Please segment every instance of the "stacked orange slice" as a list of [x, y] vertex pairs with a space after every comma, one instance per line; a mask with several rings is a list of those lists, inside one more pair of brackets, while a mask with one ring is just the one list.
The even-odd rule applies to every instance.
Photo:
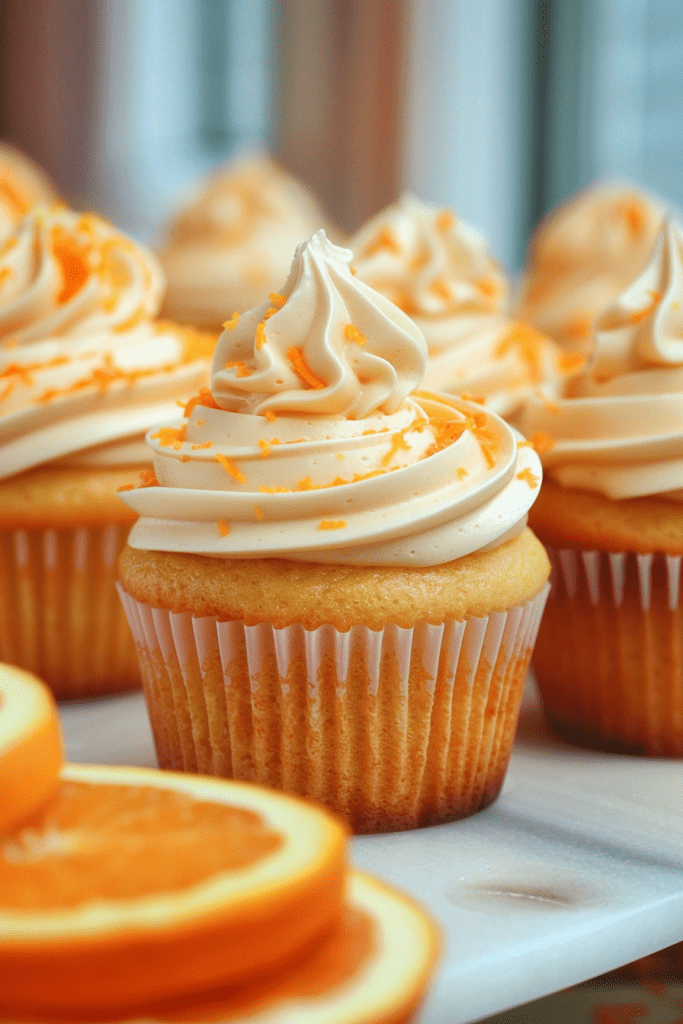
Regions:
[[[0, 835], [0, 1021], [103, 1021], [141, 1019], [172, 1024], [201, 1020], [331, 1024], [370, 1024], [406, 1021], [421, 999], [437, 958], [438, 937], [433, 923], [414, 903], [368, 877], [347, 871], [345, 825], [318, 805], [255, 785], [146, 769], [65, 765], [56, 786], [53, 761], [34, 750], [35, 775], [43, 778], [42, 798], [14, 799], [11, 821]], [[33, 736], [38, 717], [16, 714], [16, 731]], [[0, 797], [7, 788], [8, 757], [0, 744]], [[4, 714], [10, 714], [9, 698], [5, 698]], [[14, 694], [17, 709], [26, 704]]]

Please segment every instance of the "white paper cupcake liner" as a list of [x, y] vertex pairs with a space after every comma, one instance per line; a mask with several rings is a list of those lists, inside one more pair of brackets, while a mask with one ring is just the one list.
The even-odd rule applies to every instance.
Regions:
[[160, 766], [196, 771], [261, 782], [320, 800], [349, 819], [356, 831], [388, 830], [461, 817], [493, 801], [502, 785], [513, 741], [526, 671], [549, 587], [526, 604], [486, 617], [435, 625], [423, 622], [408, 630], [392, 624], [379, 631], [356, 625], [344, 633], [327, 624], [309, 632], [298, 624], [284, 628], [175, 613], [136, 601], [119, 586], [119, 592], [136, 642]]
[[601, 749], [661, 756], [683, 757], [683, 607], [681, 603], [681, 557], [659, 553], [609, 552], [547, 548], [552, 567], [551, 582], [553, 586], [532, 662], [547, 716], [556, 730], [573, 742]]
[[130, 528], [112, 524], [96, 528], [17, 530], [0, 532], [0, 661], [20, 666], [35, 673], [47, 682], [58, 697], [68, 698], [115, 692], [141, 686], [134, 645], [116, 593], [117, 559]]

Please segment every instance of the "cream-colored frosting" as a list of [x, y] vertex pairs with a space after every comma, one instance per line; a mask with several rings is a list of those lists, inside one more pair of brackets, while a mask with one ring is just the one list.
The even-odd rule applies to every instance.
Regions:
[[212, 176], [168, 225], [164, 244], [158, 254], [169, 284], [162, 313], [176, 320], [201, 326], [218, 326], [235, 311], [243, 312], [256, 306], [286, 278], [296, 246], [321, 227], [328, 228], [328, 219], [310, 192], [266, 155], [257, 154], [232, 161]]
[[230, 324], [219, 339], [213, 365], [211, 389], [187, 407], [184, 422], [148, 433], [158, 485], [124, 491], [120, 497], [141, 516], [128, 539], [133, 547], [231, 557], [271, 557], [359, 564], [434, 565], [501, 542], [523, 529], [540, 481], [540, 462], [531, 447], [518, 447], [516, 434], [499, 418], [472, 403], [414, 390], [424, 370], [427, 349], [420, 331], [406, 315], [350, 272], [351, 253], [332, 245], [321, 230], [297, 249], [289, 278], [280, 294]]
[[5, 477], [58, 458], [96, 466], [138, 460], [142, 452], [135, 437], [177, 410], [177, 399], [188, 396], [207, 379], [209, 341], [189, 330], [153, 322], [163, 294], [163, 275], [153, 255], [98, 217], [77, 213], [64, 207], [34, 207], [0, 247], [0, 477]]
[[566, 486], [599, 492], [613, 499], [657, 495], [683, 501], [683, 233], [679, 224], [666, 220], [651, 259], [644, 271], [597, 321], [592, 359], [586, 371], [573, 382], [572, 397], [553, 402], [539, 396], [530, 401], [521, 419], [522, 428], [530, 436], [539, 433], [544, 440], [543, 462], [550, 476]]
[[567, 347], [583, 351], [590, 347], [595, 319], [613, 303], [624, 289], [646, 267], [665, 214], [665, 206], [658, 199], [632, 186], [613, 182], [605, 182], [586, 189], [550, 213], [540, 224], [533, 235], [515, 309], [516, 314]]
[[487, 407], [504, 416], [513, 414], [534, 385], [561, 377], [567, 370], [556, 346], [540, 333], [510, 318], [506, 311], [509, 300], [509, 283], [501, 266], [489, 255], [484, 236], [458, 218], [453, 211], [430, 205], [409, 194], [371, 219], [350, 241], [358, 276], [390, 299], [412, 317], [426, 338], [429, 355], [423, 386], [457, 394], [468, 393], [485, 399]]
[[15, 226], [33, 205], [58, 202], [59, 197], [55, 187], [46, 174], [31, 160], [18, 150], [8, 144], [0, 143], [0, 240], [11, 233]]

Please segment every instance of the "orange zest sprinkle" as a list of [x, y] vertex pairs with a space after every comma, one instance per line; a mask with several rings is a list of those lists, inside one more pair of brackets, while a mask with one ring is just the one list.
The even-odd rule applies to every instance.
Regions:
[[580, 341], [590, 338], [592, 331], [592, 317], [588, 314], [584, 314], [575, 317], [567, 322], [563, 328], [563, 333], [567, 338]]
[[305, 384], [314, 389], [323, 389], [327, 387], [327, 383], [317, 376], [310, 368], [307, 363], [303, 354], [303, 350], [291, 345], [286, 354], [287, 358], [295, 372]]
[[278, 309], [282, 308], [286, 302], [286, 297], [279, 293], [270, 293], [268, 297], [271, 303]]
[[370, 257], [383, 250], [386, 250], [395, 254], [400, 254], [401, 248], [394, 234], [390, 228], [386, 227], [381, 229], [379, 233], [373, 241], [367, 246], [363, 252], [363, 257]]
[[218, 528], [219, 534], [223, 537], [228, 536], [231, 528], [229, 523], [222, 519], [218, 522]]
[[139, 473], [140, 487], [145, 487], [158, 486], [158, 481], [154, 471], [152, 470], [144, 470]]
[[245, 483], [246, 479], [245, 475], [225, 456], [219, 453], [216, 453], [215, 458], [223, 467], [229, 475], [239, 483]]
[[266, 410], [263, 414], [267, 421], [271, 422], [275, 421], [277, 417], [275, 413], [271, 410]]
[[356, 269], [354, 266], [350, 265], [349, 268], [350, 273], [354, 276], [357, 274], [357, 270]]
[[344, 327], [344, 338], [346, 341], [354, 343], [361, 347], [365, 345], [367, 338], [353, 324], [349, 323]]
[[458, 479], [463, 479], [469, 475], [467, 470], [463, 467], [459, 467], [456, 471], [456, 475]]
[[133, 328], [139, 324], [145, 317], [145, 308], [141, 304], [128, 319], [113, 326], [113, 330], [117, 332], [123, 332]]
[[408, 315], [411, 316], [419, 312], [419, 307], [417, 303], [407, 291], [403, 291], [396, 289], [393, 293], [391, 297], [395, 305]]
[[121, 485], [116, 488], [117, 492], [126, 491], [134, 489], [134, 485], [131, 483], [127, 484], [125, 484]]
[[516, 474], [516, 478], [525, 482], [532, 488], [536, 488], [538, 485], [538, 477], [533, 473], [529, 467], [528, 467]]
[[456, 217], [452, 210], [442, 210], [436, 215], [435, 225], [438, 231], [442, 233], [448, 232], [454, 225], [456, 221]]
[[6, 281], [12, 277], [15, 271], [10, 267], [6, 266], [0, 269], [0, 287], [2, 287]]
[[410, 451], [410, 447], [403, 436], [403, 432], [398, 432], [393, 436], [389, 450], [383, 457], [381, 461], [382, 465], [387, 466], [396, 453], [400, 450]]
[[268, 442], [264, 439], [260, 439], [258, 442], [259, 447], [262, 449], [262, 457], [267, 458], [270, 454], [270, 446]]
[[317, 528], [320, 530], [334, 530], [338, 529], [345, 528], [347, 524], [346, 521], [342, 520], [332, 521], [334, 520], [322, 520]]
[[262, 510], [258, 505], [254, 505], [254, 512], [258, 520], [261, 521], [265, 518], [264, 514]]
[[491, 278], [483, 278], [474, 282], [476, 288], [482, 295], [488, 298], [494, 298], [498, 295], [500, 290], [499, 286], [495, 280]]
[[565, 374], [570, 374], [579, 370], [585, 365], [586, 359], [581, 353], [575, 352], [559, 352], [556, 357], [556, 365], [560, 373]]
[[629, 323], [636, 324], [642, 322], [653, 310], [658, 302], [661, 298], [661, 293], [654, 290], [648, 290], [651, 300], [648, 306], [641, 310], [632, 313], [629, 317]]
[[230, 319], [226, 320], [222, 325], [224, 329], [229, 330], [233, 330], [237, 324], [240, 316], [239, 312], [235, 311]]
[[301, 491], [305, 491], [315, 489], [310, 476], [309, 476], [299, 481], [297, 485], [297, 490]]
[[186, 438], [186, 425], [184, 424], [179, 428], [161, 427], [155, 434], [151, 435], [151, 439], [158, 439], [161, 447], [172, 447], [176, 450], [179, 450]]
[[435, 277], [429, 285], [429, 290], [431, 293], [447, 302], [451, 300], [452, 296], [451, 291], [446, 281], [441, 277]]
[[51, 232], [50, 240], [53, 253], [60, 269], [62, 278], [61, 288], [57, 297], [57, 301], [60, 305], [67, 302], [83, 287], [90, 273], [90, 254], [87, 248], [80, 245], [74, 238], [70, 237], [61, 225], [56, 225]]
[[236, 378], [245, 378], [251, 376], [253, 372], [252, 368], [248, 367], [243, 361], [228, 361], [225, 365], [225, 369], [236, 368]]
[[645, 226], [646, 220], [646, 212], [645, 207], [639, 200], [633, 199], [624, 200], [619, 206], [619, 211], [625, 222], [630, 232], [635, 236], [639, 235]]
[[528, 367], [532, 380], [537, 381], [541, 379], [541, 360], [542, 350], [546, 342], [545, 336], [528, 325], [521, 323], [513, 323], [495, 347], [494, 358], [501, 359], [511, 352], [515, 352]]
[[419, 271], [429, 262], [429, 251], [426, 246], [422, 246], [409, 261], [409, 268], [413, 271]]
[[264, 493], [270, 494], [283, 493], [291, 493], [291, 488], [282, 487], [276, 486], [259, 486], [259, 492]]
[[208, 441], [204, 443], [197, 443], [191, 445], [192, 450], [199, 450], [208, 449], [212, 447], [212, 441]]
[[486, 396], [477, 396], [473, 395], [468, 392], [464, 392], [459, 396], [465, 401], [469, 401], [477, 404], [484, 405], [486, 402]]
[[211, 392], [208, 388], [202, 388], [199, 393], [191, 398], [184, 405], [184, 417], [189, 417], [194, 408], [198, 405], [218, 409], [219, 407], [215, 401]]
[[549, 435], [542, 431], [536, 431], [529, 436], [529, 443], [537, 453], [541, 454], [549, 451], [555, 447], [556, 441]]

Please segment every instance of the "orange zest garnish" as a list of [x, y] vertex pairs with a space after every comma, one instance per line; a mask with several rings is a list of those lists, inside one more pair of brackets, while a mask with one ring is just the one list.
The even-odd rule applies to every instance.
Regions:
[[286, 302], [286, 297], [281, 294], [277, 293], [269, 293], [269, 299], [272, 304], [278, 310], [282, 308]]
[[623, 201], [619, 205], [619, 211], [630, 232], [635, 236], [639, 235], [642, 231], [646, 222], [646, 211], [644, 205], [634, 197]]
[[229, 523], [221, 519], [218, 524], [218, 528], [219, 532], [222, 537], [228, 536], [231, 528]]
[[306, 361], [301, 348], [291, 346], [287, 351], [286, 356], [295, 372], [305, 384], [314, 389], [323, 389], [327, 387], [327, 383], [320, 378], [311, 370]]
[[585, 364], [585, 358], [581, 353], [571, 352], [559, 352], [556, 357], [556, 364], [559, 372], [563, 374], [568, 374], [573, 373], [581, 369]]
[[460, 396], [463, 400], [473, 402], [477, 404], [484, 405], [486, 402], [486, 396], [477, 396], [473, 395], [468, 392], [463, 392]]
[[2, 287], [6, 281], [10, 279], [14, 275], [14, 270], [10, 267], [6, 266], [0, 269], [0, 287]]
[[361, 347], [365, 345], [367, 338], [353, 324], [349, 323], [344, 327], [344, 338], [346, 341], [354, 343]]
[[212, 447], [212, 441], [206, 441], [208, 442], [192, 444], [191, 447], [192, 450], [199, 450], [208, 449]]
[[575, 317], [565, 323], [562, 332], [568, 339], [573, 339], [579, 341], [590, 338], [592, 331], [592, 317], [588, 314], [584, 314]]
[[179, 450], [186, 438], [186, 425], [184, 424], [179, 428], [162, 427], [154, 434], [150, 435], [151, 439], [158, 439], [160, 446], [166, 447], [171, 446], [176, 450]]
[[441, 277], [435, 277], [429, 285], [429, 291], [437, 297], [446, 302], [450, 301], [452, 297], [451, 291], [446, 281]]
[[62, 285], [56, 301], [61, 305], [69, 301], [84, 285], [90, 273], [90, 254], [86, 248], [69, 235], [61, 225], [57, 225], [52, 229], [50, 241], [53, 253], [59, 265], [62, 277]]
[[367, 245], [363, 253], [363, 257], [369, 257], [375, 255], [378, 251], [386, 250], [395, 254], [400, 254], [401, 248], [394, 234], [390, 228], [386, 227], [381, 229], [379, 233], [373, 241]]
[[119, 486], [116, 488], [117, 492], [133, 490], [135, 486], [131, 483], [128, 484], [123, 484]]
[[506, 331], [494, 349], [494, 358], [501, 359], [510, 352], [515, 352], [528, 367], [530, 376], [533, 381], [538, 381], [541, 377], [541, 361], [542, 351], [547, 340], [545, 336], [528, 325], [523, 323], [513, 323]]
[[189, 417], [194, 408], [198, 405], [218, 409], [219, 407], [212, 395], [211, 391], [207, 388], [202, 388], [199, 393], [188, 400], [184, 405], [184, 417]]
[[158, 482], [154, 470], [144, 470], [139, 473], [140, 487], [145, 487], [158, 486]]
[[145, 316], [145, 310], [144, 306], [139, 306], [130, 317], [126, 320], [114, 325], [112, 329], [117, 332], [124, 332], [131, 329], [141, 323]]
[[267, 344], [267, 339], [265, 331], [265, 326], [263, 322], [259, 322], [256, 328], [255, 339], [255, 347], [258, 352]]
[[493, 299], [499, 294], [500, 288], [496, 281], [491, 278], [481, 278], [474, 282], [475, 286], [480, 293], [487, 298]]
[[537, 487], [539, 478], [534, 474], [529, 467], [528, 467], [516, 474], [516, 478], [527, 483], [532, 489]]
[[277, 418], [276, 414], [271, 410], [266, 410], [263, 414], [267, 421], [274, 422]]
[[381, 464], [387, 466], [391, 460], [398, 451], [401, 450], [409, 451], [410, 447], [403, 436], [403, 432], [397, 432], [392, 438], [389, 451], [382, 457]]
[[555, 447], [556, 441], [549, 435], [542, 431], [536, 431], [530, 435], [529, 442], [536, 452], [540, 454], [550, 451]]
[[631, 324], [638, 324], [648, 317], [655, 307], [657, 303], [661, 298], [661, 293], [654, 290], [649, 289], [648, 293], [651, 297], [649, 305], [641, 310], [631, 313], [628, 319]]
[[258, 444], [262, 451], [262, 457], [268, 457], [270, 454], [270, 446], [267, 440], [263, 439], [259, 439]]
[[456, 471], [456, 475], [459, 479], [463, 479], [469, 475], [467, 470], [463, 467], [459, 467]]
[[454, 225], [456, 221], [456, 217], [452, 210], [443, 210], [438, 213], [435, 220], [435, 225], [437, 230], [442, 233], [448, 232]]
[[226, 320], [222, 325], [224, 329], [229, 330], [233, 330], [237, 324], [240, 316], [239, 311], [235, 311], [229, 320]]
[[236, 378], [245, 378], [251, 376], [253, 372], [252, 368], [248, 367], [243, 361], [228, 361], [225, 365], [225, 369], [236, 368]]
[[317, 528], [320, 530], [334, 530], [344, 528], [347, 526], [346, 521], [342, 520], [335, 521], [331, 520], [322, 520]]
[[258, 520], [261, 521], [265, 518], [263, 511], [258, 505], [254, 505], [254, 512]]
[[225, 456], [219, 453], [216, 453], [215, 458], [223, 467], [229, 475], [239, 483], [246, 483], [246, 476]]

